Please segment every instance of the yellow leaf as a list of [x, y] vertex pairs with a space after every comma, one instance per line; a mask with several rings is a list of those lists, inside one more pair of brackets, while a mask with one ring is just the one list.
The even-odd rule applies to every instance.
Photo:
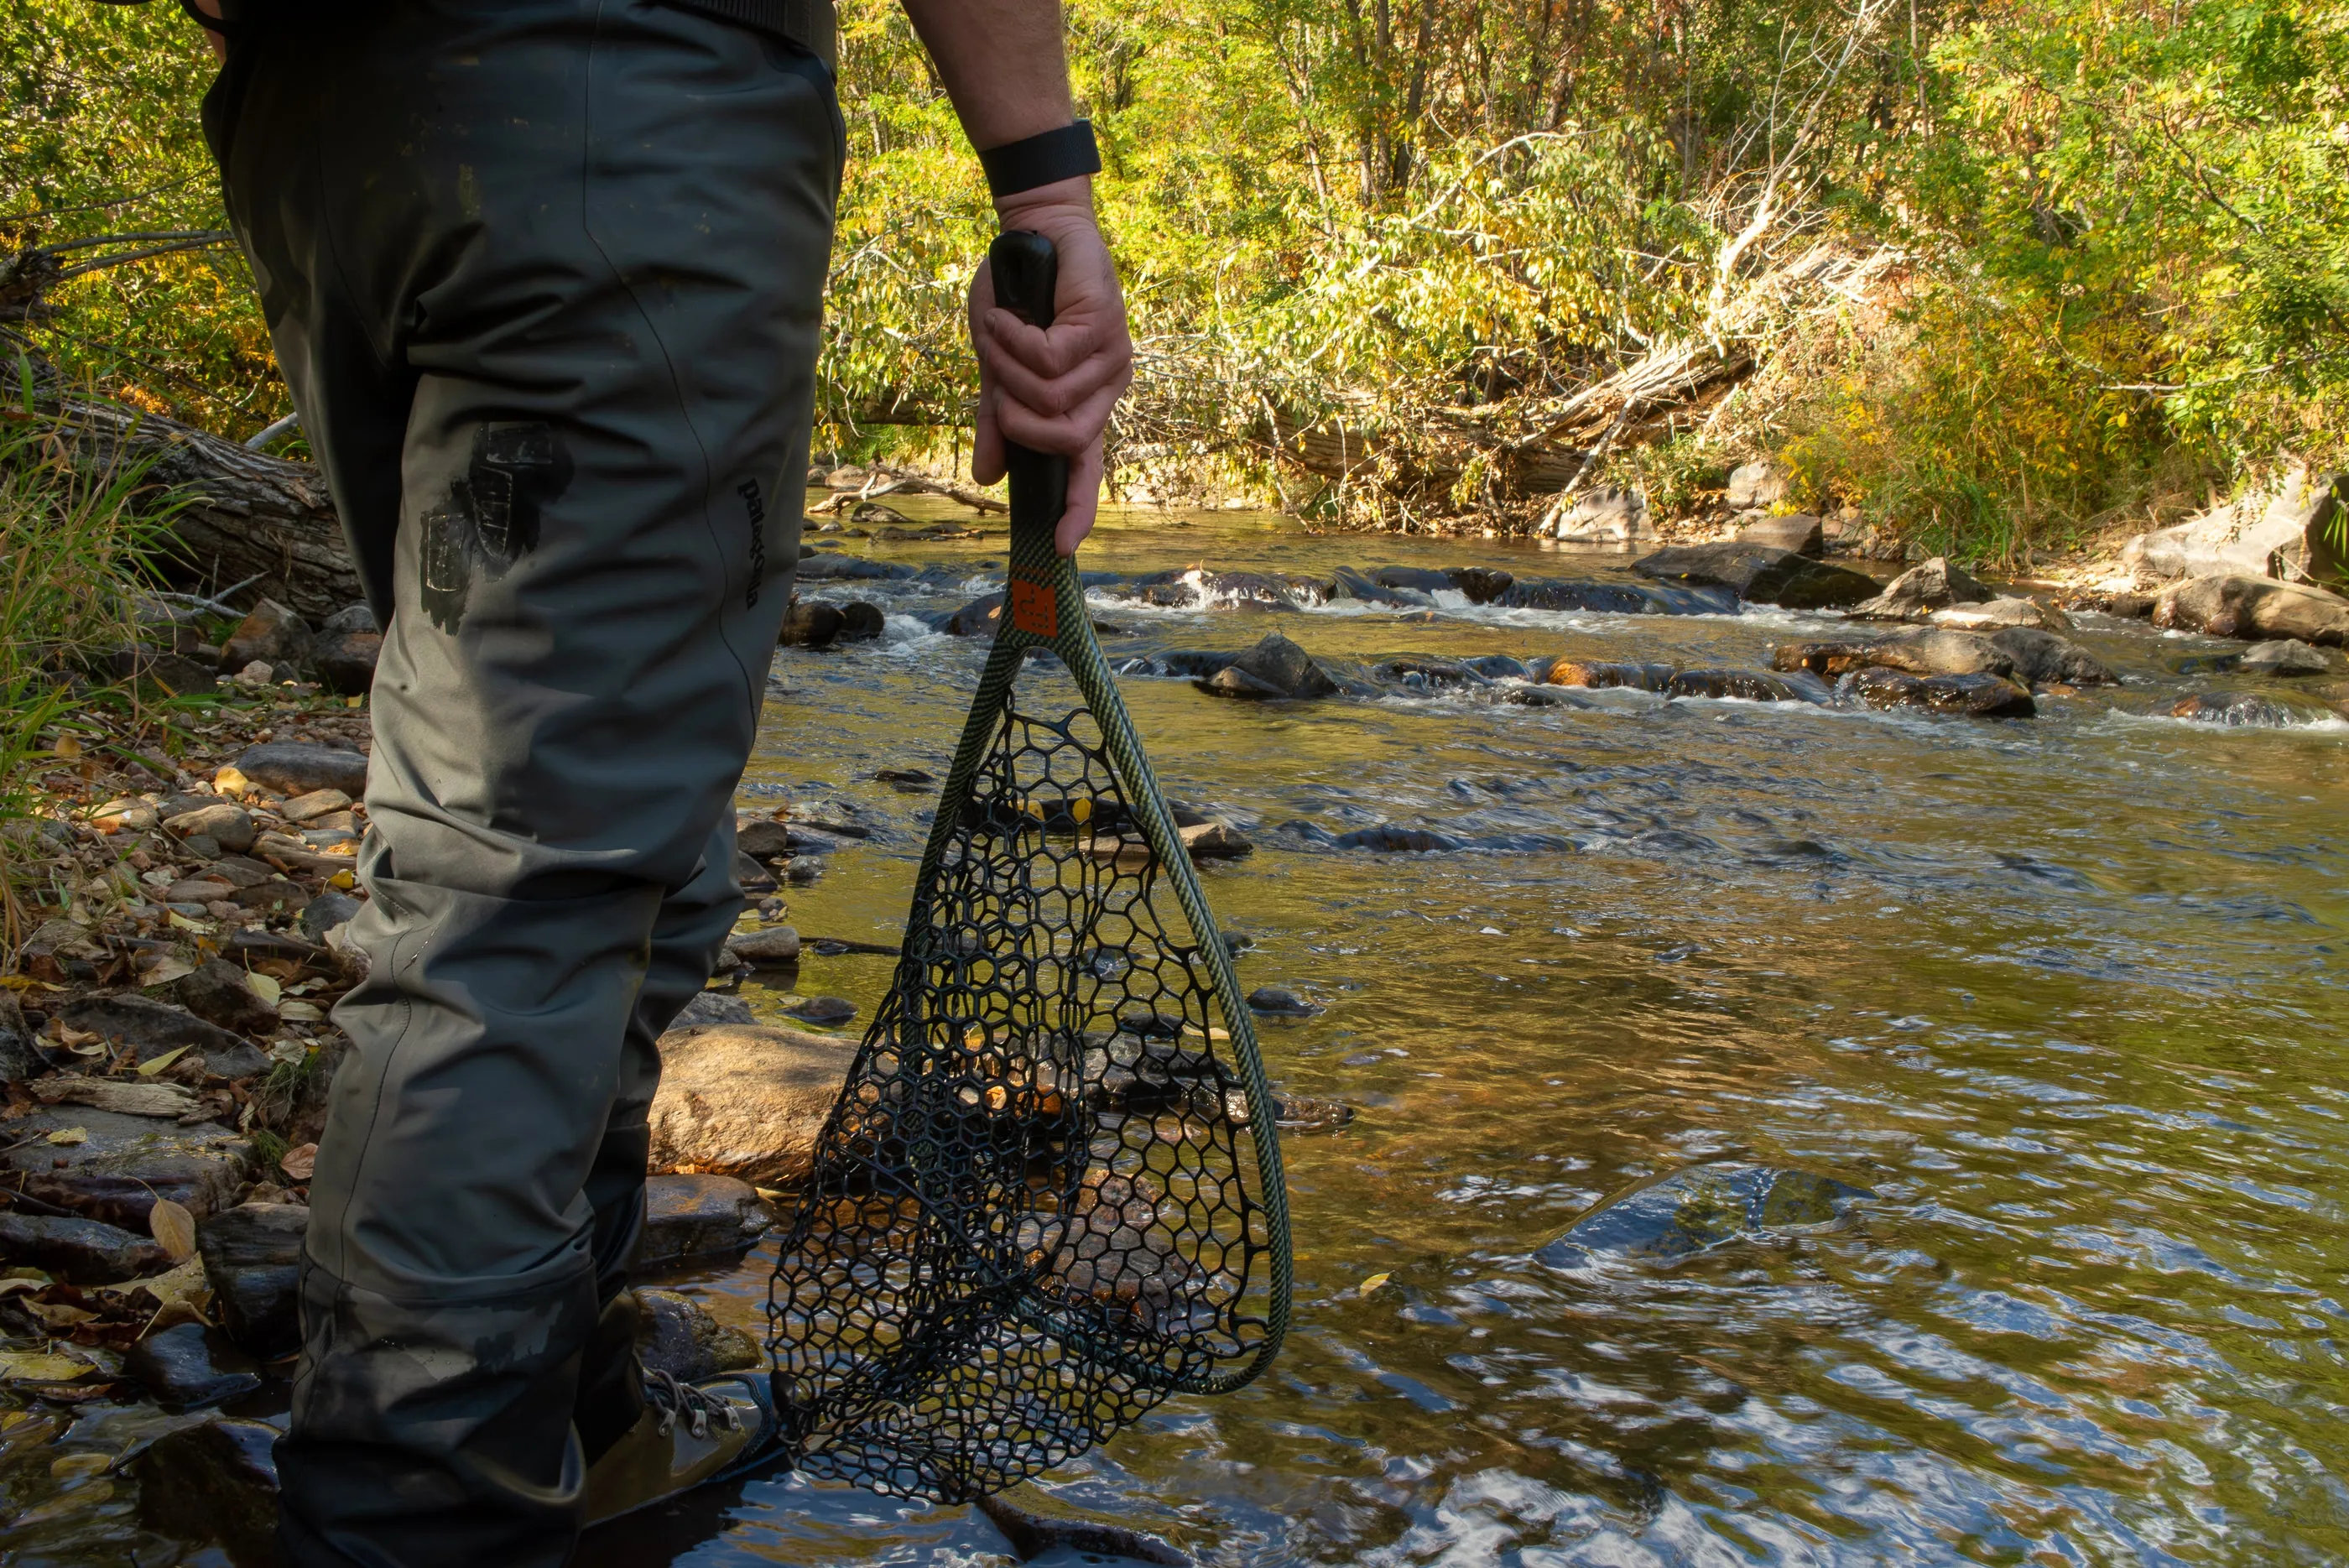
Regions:
[[69, 735], [59, 735], [53, 749], [53, 754], [61, 759], [77, 760], [83, 756], [84, 749], [77, 739]]
[[160, 1073], [188, 1050], [189, 1046], [183, 1045], [158, 1055], [140, 1064], [137, 1070], [140, 1075], [151, 1076]]
[[1390, 1272], [1381, 1272], [1369, 1277], [1361, 1282], [1357, 1292], [1359, 1295], [1366, 1297], [1374, 1293], [1388, 1282], [1392, 1276]]
[[325, 1012], [313, 1003], [296, 1000], [287, 1000], [279, 1004], [280, 1017], [289, 1022], [312, 1022], [323, 1020], [326, 1016]]
[[68, 1147], [85, 1144], [88, 1138], [85, 1127], [74, 1127], [57, 1130], [48, 1135], [47, 1142], [52, 1146]]
[[158, 1198], [150, 1208], [150, 1233], [175, 1263], [183, 1262], [194, 1254], [196, 1237], [192, 1215], [185, 1207], [171, 1199]]
[[337, 870], [328, 880], [328, 885], [336, 888], [347, 891], [355, 886], [355, 877], [352, 872], [346, 870]]
[[93, 1370], [90, 1364], [67, 1355], [42, 1353], [0, 1351], [0, 1381], [48, 1382], [67, 1382], [79, 1378]]
[[141, 988], [150, 988], [168, 983], [194, 972], [195, 966], [184, 958], [175, 954], [161, 959], [142, 974], [140, 981]]
[[193, 933], [208, 933], [214, 928], [208, 922], [198, 920], [175, 911], [169, 911], [169, 921], [172, 927]]
[[273, 976], [258, 972], [249, 972], [246, 977], [248, 984], [254, 993], [274, 1006], [280, 1002], [282, 994], [282, 986], [280, 981]]

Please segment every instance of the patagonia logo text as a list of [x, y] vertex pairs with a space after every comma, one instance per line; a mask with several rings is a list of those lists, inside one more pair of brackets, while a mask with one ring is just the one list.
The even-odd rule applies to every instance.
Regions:
[[746, 608], [756, 605], [766, 572], [767, 556], [763, 524], [765, 513], [761, 493], [754, 479], [744, 481], [737, 489], [744, 503], [749, 530], [749, 582], [745, 598]]

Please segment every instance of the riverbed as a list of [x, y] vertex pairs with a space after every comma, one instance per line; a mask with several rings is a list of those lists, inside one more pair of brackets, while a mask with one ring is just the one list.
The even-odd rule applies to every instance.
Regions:
[[[1206, 1563], [2269, 1563], [2349, 1557], [2342, 1291], [2349, 1253], [2335, 1175], [2349, 1160], [2349, 1008], [2338, 951], [2349, 917], [2349, 725], [2231, 729], [2158, 717], [2181, 693], [2260, 685], [2200, 668], [2235, 646], [2089, 614], [2075, 635], [2125, 679], [2013, 721], [1603, 692], [1578, 709], [1518, 706], [1485, 691], [1254, 705], [1136, 672], [1123, 686], [1169, 795], [1239, 826], [1258, 847], [1206, 872], [1219, 919], [1252, 937], [1242, 982], [1293, 988], [1327, 1011], [1261, 1030], [1276, 1085], [1356, 1108], [1344, 1130], [1286, 1139], [1298, 1236], [1298, 1325], [1272, 1374], [1232, 1397], [1183, 1401], [1020, 1495], [1035, 1508], [1150, 1529]], [[942, 769], [985, 647], [921, 621], [1001, 581], [1000, 533], [952, 543], [847, 541], [854, 552], [935, 570], [908, 582], [809, 584], [806, 597], [883, 606], [882, 639], [781, 656], [744, 805], [820, 802], [875, 829], [789, 900], [803, 934], [893, 940], [931, 803], [873, 779], [880, 769]], [[1772, 644], [1847, 631], [1834, 613], [1677, 617], [1493, 609], [1137, 606], [1107, 587], [1094, 596], [1112, 659], [1247, 644], [1275, 629], [1321, 657], [1542, 655], [1768, 669]], [[997, 1563], [1010, 1557], [981, 1518], [786, 1477], [603, 1534], [589, 1562]], [[1800, 1168], [1869, 1190], [1837, 1223], [1754, 1234], [1676, 1262], [1610, 1258], [1560, 1271], [1534, 1255], [1588, 1208], [1644, 1179], [1716, 1161]], [[1526, 545], [1314, 535], [1271, 516], [1114, 514], [1082, 564], [1129, 576], [1185, 566], [1309, 574], [1352, 566], [1493, 565], [1524, 575], [1630, 579], [1623, 556], [1570, 556]], [[885, 957], [807, 958], [796, 986], [873, 1007], [890, 977]], [[769, 1255], [688, 1284], [719, 1315], [758, 1331]], [[1332, 837], [1383, 823], [1480, 846], [1426, 854], [1333, 848]]]

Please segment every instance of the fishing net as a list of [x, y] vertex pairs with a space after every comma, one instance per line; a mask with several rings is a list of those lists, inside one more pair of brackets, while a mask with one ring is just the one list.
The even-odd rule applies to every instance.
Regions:
[[[1014, 451], [1009, 602], [922, 857], [898, 968], [817, 1144], [813, 1168], [771, 1282], [769, 1345], [780, 1407], [799, 1468], [893, 1493], [957, 1501], [999, 1490], [1086, 1451], [1174, 1394], [1226, 1392], [1257, 1376], [1278, 1350], [1288, 1315], [1289, 1241], [1273, 1106], [1228, 955], [1093, 637], [1071, 565], [1052, 548], [1066, 475], [1058, 462]], [[999, 297], [1050, 301], [1050, 250], [1032, 236], [1006, 236], [993, 254]], [[1082, 705], [1057, 717], [1024, 711], [1014, 692], [1030, 660], [1062, 666]]]

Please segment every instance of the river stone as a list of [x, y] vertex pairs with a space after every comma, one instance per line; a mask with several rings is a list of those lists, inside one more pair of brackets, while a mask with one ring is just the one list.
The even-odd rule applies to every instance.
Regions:
[[812, 556], [802, 555], [797, 566], [796, 574], [801, 580], [895, 580], [915, 576], [916, 568], [901, 563], [878, 561], [826, 550]]
[[356, 631], [376, 632], [380, 630], [370, 606], [360, 600], [333, 613], [319, 623], [318, 633], [324, 637]]
[[660, 1038], [663, 1075], [650, 1114], [651, 1169], [666, 1173], [729, 1175], [770, 1187], [790, 1187], [805, 1179], [812, 1166], [813, 1146], [855, 1054], [855, 1042], [788, 1028], [747, 1024], [675, 1027]]
[[163, 823], [164, 827], [183, 841], [197, 836], [209, 837], [223, 850], [240, 854], [251, 848], [258, 832], [249, 814], [242, 807], [229, 803], [206, 805], [169, 817]]
[[1680, 671], [1672, 675], [1665, 691], [1674, 698], [1734, 699], [1759, 701], [1816, 701], [1818, 697], [1799, 689], [1786, 679], [1763, 671], [1713, 669]]
[[297, 927], [301, 934], [314, 941], [323, 942], [330, 932], [356, 918], [363, 907], [362, 900], [350, 894], [328, 888], [318, 894], [301, 910]]
[[689, 1000], [673, 1023], [672, 1028], [723, 1024], [752, 1024], [756, 1016], [749, 1002], [742, 997], [705, 990]]
[[2334, 716], [2330, 708], [2306, 700], [2236, 692], [2232, 693], [2194, 693], [2177, 700], [2168, 711], [2171, 717], [2228, 727], [2287, 728], [2322, 721]]
[[[273, 1033], [279, 1022], [277, 1008], [253, 990], [244, 969], [213, 957], [166, 988], [173, 1000], [203, 1020], [240, 1034]], [[266, 1059], [255, 1049], [240, 1041], [238, 1045], [260, 1060], [261, 1065], [233, 1073], [215, 1064], [212, 1053], [202, 1051], [208, 1070], [229, 1077], [244, 1076], [266, 1069]]]
[[207, 1071], [223, 1077], [243, 1078], [268, 1070], [268, 1058], [241, 1036], [187, 1010], [131, 992], [100, 992], [72, 999], [56, 1009], [56, 1015], [68, 1027], [97, 1033], [114, 1045], [130, 1047], [141, 1064], [181, 1047], [204, 1058]]
[[237, 671], [256, 659], [274, 664], [305, 662], [315, 642], [313, 634], [296, 612], [273, 598], [264, 597], [222, 644], [220, 668], [225, 671]]
[[98, 1220], [0, 1210], [0, 1258], [12, 1264], [36, 1267], [74, 1286], [114, 1283], [159, 1272], [171, 1266], [167, 1252], [150, 1239]]
[[1344, 599], [1394, 607], [1425, 607], [1434, 604], [1432, 593], [1421, 587], [1392, 586], [1351, 567], [1340, 566], [1324, 590], [1324, 597], [1330, 601]]
[[2035, 703], [2028, 691], [2003, 678], [1989, 674], [1954, 674], [1920, 677], [1892, 668], [1864, 669], [1847, 677], [1842, 687], [1870, 708], [1917, 707], [1938, 712], [1988, 718], [2017, 718], [2035, 715]]
[[752, 932], [739, 933], [730, 938], [728, 945], [744, 961], [757, 967], [779, 967], [795, 964], [801, 957], [802, 942], [798, 931], [791, 926], [774, 926]]
[[2021, 627], [2062, 633], [2074, 629], [2068, 615], [2057, 607], [2029, 597], [2001, 597], [1981, 604], [1959, 605], [1931, 612], [1930, 623], [1954, 629], [1992, 632], [2006, 627]]
[[864, 601], [854, 601], [840, 607], [841, 625], [838, 636], [843, 641], [867, 640], [883, 636], [885, 630], [885, 614], [878, 606]]
[[1318, 604], [1328, 597], [1327, 586], [1319, 580], [1271, 573], [1191, 568], [1175, 568], [1138, 578], [1123, 591], [1126, 597], [1164, 607], [1192, 607], [1218, 601], [1285, 609]]
[[1552, 1268], [1578, 1269], [1605, 1258], [1669, 1260], [1693, 1255], [1738, 1239], [1836, 1223], [1854, 1202], [1877, 1196], [1872, 1191], [1800, 1169], [1723, 1162], [1697, 1167], [1646, 1179], [1602, 1201], [1536, 1253], [1537, 1261]]
[[805, 1022], [821, 1025], [845, 1023], [855, 1016], [857, 1010], [854, 1004], [843, 998], [827, 996], [802, 998], [785, 1009], [786, 1013]]
[[2013, 659], [2014, 677], [2033, 685], [2064, 684], [2078, 687], [2118, 684], [2118, 677], [2105, 664], [2083, 648], [2050, 631], [2014, 625], [1992, 633], [1989, 641]]
[[2320, 646], [2349, 646], [2349, 600], [2324, 588], [2240, 575], [2216, 575], [2192, 578], [2165, 589], [2158, 597], [2152, 618], [2158, 628], [2202, 631], [2208, 635], [2252, 640], [2292, 639]]
[[1917, 619], [1954, 605], [1986, 603], [1996, 598], [1996, 594], [1943, 556], [1934, 556], [1898, 576], [1880, 592], [1850, 607], [1848, 613], [1856, 618]]
[[281, 1563], [276, 1545], [279, 1490], [274, 1450], [279, 1429], [263, 1421], [217, 1418], [189, 1423], [159, 1438], [132, 1461], [140, 1484], [140, 1521], [160, 1534], [181, 1540], [216, 1542], [240, 1568]]
[[1669, 664], [1557, 659], [1549, 666], [1546, 677], [1547, 684], [1589, 689], [1623, 688], [1661, 693], [1669, 688], [1675, 672]]
[[1515, 582], [1493, 601], [1502, 607], [1566, 612], [1674, 615], [1736, 614], [1740, 602], [1735, 590], [1719, 587], [1635, 584], [1576, 580], [1523, 579]]
[[2236, 668], [2245, 672], [2282, 677], [2298, 677], [2327, 673], [2333, 667], [2328, 654], [2300, 640], [2286, 639], [2257, 643], [2243, 653]]
[[304, 742], [269, 742], [248, 747], [230, 766], [252, 784], [281, 794], [296, 795], [325, 788], [337, 788], [356, 799], [365, 795], [368, 759], [359, 752]]
[[1225, 823], [1212, 821], [1178, 826], [1177, 836], [1184, 847], [1194, 860], [1241, 857], [1252, 853], [1254, 845], [1236, 829]]
[[934, 622], [937, 629], [953, 636], [968, 637], [993, 636], [999, 622], [1005, 598], [1002, 591], [982, 596]]
[[747, 854], [738, 852], [735, 857], [734, 867], [735, 880], [745, 894], [772, 893], [779, 884], [768, 867]]
[[[0, 1172], [19, 1174], [21, 1190], [46, 1203], [140, 1234], [149, 1233], [149, 1212], [159, 1197], [179, 1202], [199, 1220], [229, 1205], [254, 1174], [256, 1162], [247, 1141], [212, 1123], [181, 1127], [150, 1118], [78, 1107], [46, 1109], [8, 1125], [9, 1147], [0, 1151]], [[49, 1135], [78, 1130], [85, 1135], [79, 1143], [52, 1144]]]
[[309, 660], [322, 685], [330, 692], [346, 696], [361, 695], [370, 691], [382, 651], [383, 637], [373, 629], [346, 631], [320, 638], [314, 646]]
[[1385, 587], [1413, 590], [1430, 596], [1456, 588], [1451, 573], [1433, 569], [1389, 566], [1370, 574], [1373, 581]]
[[298, 1315], [299, 1265], [311, 1210], [302, 1205], [247, 1203], [199, 1219], [196, 1241], [222, 1324], [237, 1345], [254, 1355], [272, 1360], [293, 1354], [301, 1346]]
[[1801, 670], [1831, 679], [1862, 669], [1883, 668], [1920, 675], [2011, 675], [2014, 670], [2013, 657], [1982, 636], [1935, 628], [1904, 629], [1881, 639], [1826, 641], [1776, 646], [1772, 667], [1780, 671]]
[[1826, 553], [1823, 523], [1818, 516], [1799, 514], [1763, 518], [1741, 530], [1735, 542], [1790, 550], [1813, 558], [1823, 558]]
[[794, 599], [787, 608], [778, 637], [778, 645], [785, 647], [824, 648], [839, 639], [844, 623], [842, 612], [833, 605]]
[[1278, 633], [1268, 634], [1207, 680], [1197, 683], [1201, 689], [1217, 695], [1268, 698], [1317, 699], [1337, 694], [1340, 684], [1301, 647]]
[[1338, 836], [1330, 841], [1336, 847], [1349, 849], [1365, 849], [1387, 853], [1422, 853], [1454, 850], [1461, 846], [1458, 839], [1424, 830], [1402, 828], [1391, 824], [1381, 824]]
[[1299, 1018], [1313, 1016], [1324, 1011], [1321, 1005], [1288, 988], [1268, 986], [1257, 989], [1247, 997], [1247, 1005], [1252, 1012], [1269, 1016]]
[[1515, 582], [1514, 575], [1504, 569], [1477, 566], [1445, 568], [1444, 574], [1452, 587], [1461, 592], [1473, 604], [1483, 605], [1495, 603]]
[[666, 1372], [681, 1382], [698, 1382], [730, 1372], [754, 1371], [766, 1366], [765, 1355], [757, 1341], [741, 1330], [720, 1324], [694, 1299], [674, 1291], [640, 1288], [635, 1292], [639, 1305], [636, 1345], [638, 1359], [647, 1372]]
[[1733, 541], [1721, 543], [1677, 546], [1658, 551], [1633, 563], [1633, 571], [1661, 580], [1730, 588], [1749, 600], [1799, 609], [1851, 606], [1877, 596], [1878, 585], [1865, 575], [1810, 558], [1791, 550]]
[[213, 1405], [261, 1388], [263, 1380], [258, 1366], [222, 1332], [202, 1324], [185, 1322], [137, 1342], [123, 1356], [122, 1372], [143, 1386], [150, 1398], [169, 1409], [184, 1410]]
[[666, 1174], [648, 1178], [646, 1189], [647, 1221], [636, 1266], [647, 1269], [701, 1257], [739, 1255], [775, 1223], [775, 1213], [749, 1183], [730, 1176]]

